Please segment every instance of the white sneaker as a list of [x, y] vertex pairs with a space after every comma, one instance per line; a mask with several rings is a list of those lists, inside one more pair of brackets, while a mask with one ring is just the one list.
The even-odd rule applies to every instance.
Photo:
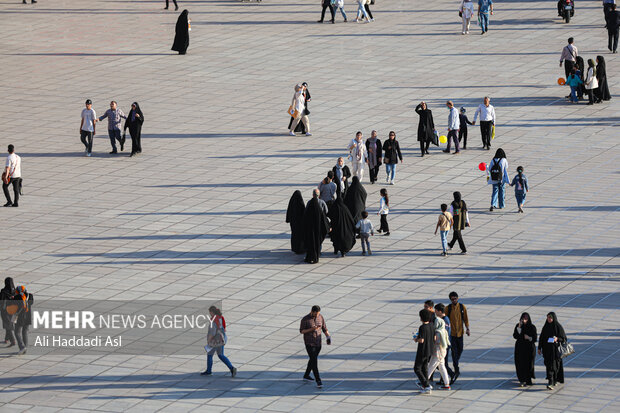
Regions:
[[309, 133], [304, 134], [307, 136], [312, 136], [312, 134], [308, 132]]
[[389, 184], [392, 185], [394, 185], [395, 181], [393, 180], [391, 180]]
[[289, 135], [291, 136], [295, 136], [295, 133], [293, 131], [289, 131]]
[[386, 183], [388, 183], [389, 185], [390, 181], [389, 177], [390, 176], [386, 177]]
[[91, 153], [87, 153], [86, 157], [87, 155], [87, 157], [91, 157]]
[[375, 21], [373, 17], [371, 20], [370, 18], [370, 22], [374, 22]]

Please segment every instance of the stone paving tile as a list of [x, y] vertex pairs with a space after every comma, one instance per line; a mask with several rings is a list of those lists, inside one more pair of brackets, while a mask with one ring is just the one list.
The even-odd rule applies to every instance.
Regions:
[[[316, 411], [597, 411], [618, 410], [618, 290], [620, 192], [616, 183], [619, 149], [613, 132], [620, 123], [618, 109], [611, 103], [593, 106], [565, 104], [556, 79], [564, 73], [556, 63], [566, 38], [572, 35], [585, 58], [605, 54], [611, 94], [619, 90], [617, 56], [607, 54], [600, 3], [579, 7], [575, 18], [568, 26], [555, 19], [553, 3], [538, 1], [497, 3], [489, 34], [461, 36], [455, 1], [432, 2], [383, 0], [374, 6], [375, 23], [317, 25], [318, 5], [266, 0], [260, 3], [180, 1], [189, 10], [193, 28], [189, 53], [181, 59], [168, 51], [177, 14], [163, 11], [159, 2], [90, 2], [76, 7], [74, 0], [55, 0], [29, 5], [6, 1], [0, 4], [4, 84], [0, 85], [5, 104], [0, 123], [5, 143], [14, 143], [24, 161], [25, 193], [19, 209], [4, 210], [3, 238], [12, 241], [0, 249], [3, 273], [23, 282], [42, 300], [52, 298], [167, 299], [176, 294], [222, 300], [229, 327], [227, 353], [240, 372], [234, 381], [217, 360], [213, 378], [194, 377], [205, 365], [200, 345], [194, 357], [54, 355], [13, 357], [0, 348], [7, 373], [0, 379], [0, 410], [25, 411]], [[291, 253], [284, 213], [291, 193], [299, 188], [305, 198], [334, 163], [355, 131], [396, 131], [406, 160], [397, 167], [397, 184], [390, 187], [392, 236], [372, 238], [373, 256], [361, 259], [359, 245], [345, 258], [330, 257], [328, 243], [320, 265], [308, 266]], [[467, 151], [454, 158], [431, 148], [431, 156], [418, 158], [414, 106], [422, 99], [429, 103], [440, 131], [446, 130], [445, 100], [452, 99], [471, 116], [483, 95], [490, 95], [498, 115], [496, 147], [507, 150], [511, 171], [523, 164], [532, 186], [525, 214], [517, 214], [511, 189], [507, 190], [507, 210], [488, 212], [489, 189], [476, 165], [490, 161], [491, 153], [480, 151], [478, 127], [470, 127]], [[415, 347], [410, 338], [423, 300], [445, 301], [453, 289], [469, 308], [472, 329], [462, 360], [463, 374], [452, 391], [418, 395], [412, 368]], [[537, 384], [526, 391], [515, 386], [512, 330], [520, 312], [529, 311], [540, 330], [545, 312], [555, 310], [578, 351], [566, 361], [566, 384], [551, 392], [545, 392], [542, 360], [537, 360]], [[110, 156], [104, 126], [98, 130], [93, 158], [84, 158], [74, 129], [85, 97], [93, 99], [99, 114], [113, 98], [126, 110], [131, 101], [139, 101], [145, 113], [144, 153], [136, 158]], [[300, 380], [307, 358], [298, 332], [299, 318], [315, 303], [322, 305], [335, 345], [323, 348], [320, 363], [325, 386], [321, 391]], [[432, 233], [439, 205], [460, 189], [469, 206], [472, 227], [464, 232], [469, 254], [439, 258], [439, 241]], [[294, 84], [304, 80], [310, 83], [312, 139], [286, 136], [284, 112]], [[375, 223], [383, 172], [378, 185], [366, 185], [369, 211]], [[346, 3], [350, 15], [356, 10], [353, 2]]]

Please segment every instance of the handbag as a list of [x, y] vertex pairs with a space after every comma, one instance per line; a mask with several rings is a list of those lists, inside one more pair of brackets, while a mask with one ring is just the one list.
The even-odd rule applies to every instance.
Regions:
[[559, 344], [558, 350], [560, 357], [560, 358], [564, 358], [568, 356], [573, 354], [575, 351], [573, 345], [567, 341]]
[[459, 11], [459, 17], [462, 17], [462, 13], [463, 12]]
[[492, 129], [491, 138], [492, 140], [495, 139], [495, 125], [493, 123], [492, 127]]
[[294, 118], [297, 118], [299, 116], [300, 112], [294, 109], [294, 108], [292, 104], [287, 111], [288, 114]]
[[433, 130], [433, 135], [431, 140], [432, 142], [435, 146], [439, 146], [439, 136], [437, 131], [435, 130]]

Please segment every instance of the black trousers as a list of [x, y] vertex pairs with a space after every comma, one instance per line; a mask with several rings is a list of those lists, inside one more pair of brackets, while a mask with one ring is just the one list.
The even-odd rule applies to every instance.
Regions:
[[321, 17], [320, 21], [323, 22], [325, 14], [327, 8], [329, 8], [331, 15], [331, 21], [334, 21], [335, 17], [335, 13], [334, 9], [332, 5], [328, 3], [324, 3], [322, 6], [322, 10]]
[[484, 147], [490, 148], [491, 144], [490, 145], [491, 139], [492, 130], [493, 122], [491, 121], [480, 121], [480, 125], [482, 141]]
[[129, 130], [132, 142], [132, 148], [131, 153], [133, 154], [137, 153], [141, 153], [141, 129], [136, 130], [132, 130], [130, 127], [130, 130]]
[[370, 19], [373, 19], [373, 16], [369, 7], [369, 4], [365, 4], [364, 7]]
[[[2, 186], [4, 194], [8, 202], [17, 205], [19, 201], [19, 197], [21, 188], [22, 178], [12, 178], [8, 184], [4, 182]], [[13, 184], [14, 199], [12, 202], [11, 199], [8, 187]]]
[[322, 382], [321, 381], [318, 368], [318, 356], [321, 350], [321, 346], [314, 346], [306, 345], [306, 348], [309, 358], [305, 374], [306, 378], [311, 373], [311, 370], [314, 375], [314, 379], [318, 382]]
[[14, 329], [14, 325], [13, 323], [9, 323], [10, 327], [9, 328], [5, 328], [5, 341], [7, 341], [11, 344], [14, 345], [16, 340], [15, 341]]
[[466, 248], [464, 242], [462, 238], [461, 230], [459, 230], [453, 229], [453, 236], [452, 240], [448, 243], [448, 246], [452, 249], [455, 244], [458, 241], [459, 246], [462, 252], [466, 252]]
[[93, 132], [85, 131], [86, 130], [81, 130], [80, 135], [81, 142], [84, 144], [85, 148], [88, 153], [92, 153], [93, 137]]
[[587, 95], [588, 95], [589, 103], [589, 104], [593, 104], [594, 102], [594, 96], [593, 89], [586, 89]]
[[[176, 8], [178, 8], [177, 2], [176, 0], [172, 0]], [[169, 6], [169, 0], [166, 0], [166, 8], [170, 7]]]
[[369, 168], [370, 177], [370, 181], [372, 182], [376, 182], [379, 169], [379, 165], [376, 166], [372, 168]]
[[380, 217], [380, 226], [379, 231], [382, 231], [386, 233], [389, 233], [389, 226], [387, 220], [387, 214], [381, 214]]
[[616, 31], [608, 30], [608, 49], [612, 51], [616, 51], [618, 46], [619, 33], [619, 29], [614, 30]]
[[430, 360], [430, 356], [428, 357], [424, 357], [416, 358], [414, 366], [414, 371], [418, 378], [423, 388], [429, 387], [428, 376], [428, 365]]
[[459, 144], [462, 140], [462, 149], [466, 149], [467, 141], [467, 137], [468, 133], [467, 128], [462, 128], [462, 126], [459, 130], [459, 134], [458, 136]]
[[428, 140], [426, 141], [420, 141], [420, 147], [422, 155], [423, 155], [427, 152], [430, 145], [430, 141]]
[[564, 66], [566, 79], [568, 79], [569, 75], [571, 74], [571, 70], [575, 67], [575, 62], [569, 60], [565, 60], [564, 62]]
[[459, 363], [463, 350], [463, 336], [459, 337], [454, 336], [450, 336], [451, 350], [452, 359], [455, 372], [459, 372]]

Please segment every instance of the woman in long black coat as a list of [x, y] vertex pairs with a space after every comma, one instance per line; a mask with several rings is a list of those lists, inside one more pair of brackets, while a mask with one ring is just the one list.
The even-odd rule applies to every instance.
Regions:
[[361, 219], [361, 213], [366, 209], [366, 205], [367, 193], [361, 182], [357, 176], [353, 176], [351, 184], [347, 191], [345, 196], [344, 203], [347, 207], [353, 218], [356, 223]]
[[322, 244], [329, 230], [329, 225], [327, 217], [319, 205], [318, 198], [312, 198], [308, 203], [305, 209], [303, 219], [303, 230], [304, 242], [306, 249], [306, 256], [304, 261], [313, 264], [318, 263]]
[[607, 101], [611, 99], [611, 96], [609, 91], [608, 84], [606, 76], [606, 66], [605, 62], [604, 57], [600, 55], [596, 57], [597, 66], [596, 67], [596, 75], [598, 83], [598, 87], [595, 91], [596, 96], [598, 101]]
[[425, 154], [429, 154], [428, 149], [430, 145], [434, 138], [434, 132], [435, 130], [432, 112], [427, 106], [425, 102], [421, 102], [415, 109], [416, 112], [419, 116], [418, 135], [417, 139], [420, 143], [421, 154], [422, 158]]
[[126, 119], [124, 127], [124, 131], [129, 130], [132, 141], [132, 148], [130, 156], [141, 153], [141, 131], [144, 120], [144, 116], [142, 112], [138, 103], [134, 102], [131, 107], [131, 109]]
[[547, 319], [542, 329], [539, 339], [538, 353], [543, 355], [544, 361], [546, 368], [546, 377], [548, 381], [547, 389], [552, 390], [557, 383], [564, 383], [563, 361], [559, 353], [559, 344], [568, 341], [564, 329], [558, 321], [555, 313], [551, 312], [547, 314]]
[[531, 380], [535, 378], [534, 363], [535, 365], [536, 350], [537, 332], [536, 327], [532, 324], [531, 319], [528, 313], [523, 313], [513, 332], [513, 336], [516, 340], [515, 345], [514, 359], [515, 363], [517, 377], [522, 387], [533, 384]]
[[303, 219], [305, 208], [302, 196], [300, 191], [296, 189], [289, 201], [286, 217], [286, 223], [290, 223], [291, 233], [291, 250], [297, 254], [305, 253], [303, 230]]
[[356, 223], [353, 218], [349, 210], [344, 203], [342, 198], [339, 195], [337, 198], [329, 208], [329, 212], [328, 215], [330, 219], [332, 229], [330, 235], [334, 250], [334, 254], [340, 253], [343, 258], [352, 248], [356, 244], [355, 233], [355, 227]]
[[175, 31], [175, 36], [173, 44], [171, 50], [176, 51], [181, 55], [186, 54], [187, 49], [189, 45], [189, 25], [188, 10], [183, 10], [178, 19], [176, 24]]

